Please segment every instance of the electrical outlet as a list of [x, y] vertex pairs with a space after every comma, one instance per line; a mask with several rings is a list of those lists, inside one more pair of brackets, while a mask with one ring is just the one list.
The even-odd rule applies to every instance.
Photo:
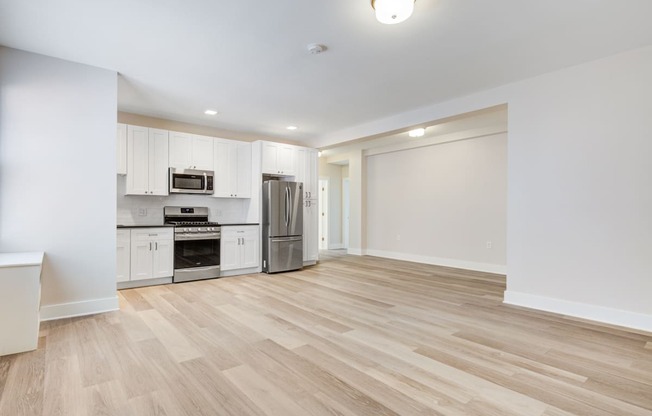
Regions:
[[492, 241], [487, 241], [486, 244], [486, 248], [488, 249], [492, 249], [493, 246]]
[[138, 216], [147, 216], [147, 209], [145, 208], [138, 208]]
[[399, 241], [401, 241], [401, 235], [399, 234], [396, 235], [396, 240]]

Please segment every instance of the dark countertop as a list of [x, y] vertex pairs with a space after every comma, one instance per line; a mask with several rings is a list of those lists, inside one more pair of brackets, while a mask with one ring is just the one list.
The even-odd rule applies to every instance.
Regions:
[[[155, 225], [117, 225], [118, 230], [119, 229], [136, 228], [151, 228], [170, 227], [174, 227], [174, 225], [168, 224], [157, 224]], [[260, 224], [258, 223], [230, 223], [226, 224], [220, 224], [220, 226], [256, 226]]]
[[120, 225], [121, 224], [117, 225], [118, 230], [119, 229], [130, 228], [153, 228], [170, 227], [174, 227], [174, 225], [166, 224], [146, 225]]

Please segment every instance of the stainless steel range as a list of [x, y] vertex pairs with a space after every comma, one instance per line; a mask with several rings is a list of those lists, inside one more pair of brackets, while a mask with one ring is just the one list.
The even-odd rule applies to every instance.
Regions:
[[173, 283], [220, 277], [220, 248], [221, 228], [217, 222], [208, 222], [209, 209], [205, 207], [164, 207], [164, 222], [175, 226], [174, 237], [174, 272]]

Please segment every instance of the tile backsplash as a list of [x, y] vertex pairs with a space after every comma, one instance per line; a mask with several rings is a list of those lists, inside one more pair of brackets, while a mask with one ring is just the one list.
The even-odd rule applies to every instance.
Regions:
[[117, 176], [117, 225], [154, 225], [163, 224], [163, 206], [204, 206], [210, 209], [209, 220], [221, 223], [236, 223], [253, 222], [249, 214], [251, 199], [232, 199], [216, 198], [206, 195], [187, 195], [155, 196], [125, 195], [126, 189], [126, 176]]

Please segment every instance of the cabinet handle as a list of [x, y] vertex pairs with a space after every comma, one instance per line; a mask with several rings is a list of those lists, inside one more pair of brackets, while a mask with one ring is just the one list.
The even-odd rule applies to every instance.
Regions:
[[149, 251], [152, 251], [152, 244], [153, 243], [149, 242]]
[[159, 243], [155, 242], [155, 250], [158, 250], [158, 244]]

